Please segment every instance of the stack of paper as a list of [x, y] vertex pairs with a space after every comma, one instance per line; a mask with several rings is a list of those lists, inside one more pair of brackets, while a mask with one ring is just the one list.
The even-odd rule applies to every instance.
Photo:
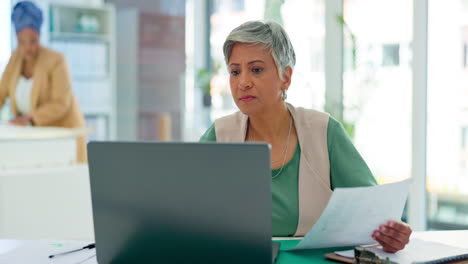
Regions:
[[[455, 256], [466, 254], [468, 254], [468, 249], [459, 248], [450, 246], [444, 244], [416, 239], [412, 239], [408, 245], [404, 249], [396, 253], [389, 253], [385, 252], [380, 248], [366, 248], [366, 250], [373, 252], [382, 259], [388, 257], [391, 261], [396, 262], [400, 264], [408, 264], [418, 262], [424, 262], [442, 259], [446, 259]], [[354, 250], [349, 250], [347, 251], [342, 251], [334, 252], [337, 254], [346, 257], [354, 258]]]

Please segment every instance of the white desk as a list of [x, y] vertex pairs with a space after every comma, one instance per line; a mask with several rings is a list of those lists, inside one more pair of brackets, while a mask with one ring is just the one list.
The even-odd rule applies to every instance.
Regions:
[[[86, 245], [89, 241], [78, 242], [76, 241], [42, 241], [38, 240], [34, 241], [18, 240], [0, 240], [0, 263], [5, 263], [4, 253], [9, 252], [16, 249], [17, 254], [14, 259], [8, 258], [9, 264], [23, 264], [25, 260], [34, 260], [34, 264], [48, 264], [52, 263], [56, 264], [63, 263], [75, 263], [86, 259], [95, 254], [95, 250], [86, 250], [75, 255], [58, 259], [48, 259], [48, 255], [60, 252], [65, 249], [72, 249]], [[441, 231], [415, 232], [412, 236], [412, 238], [417, 238], [429, 241], [444, 243], [453, 246], [465, 248], [468, 248], [468, 230], [461, 231]], [[81, 264], [95, 264], [96, 262], [94, 258], [90, 258]], [[60, 248], [51, 245], [55, 243], [60, 243], [64, 245]]]
[[17, 126], [7, 125], [0, 123], [0, 172], [15, 169], [47, 167], [65, 167], [70, 165], [76, 163], [77, 155], [76, 137], [87, 134], [90, 130], [86, 128], [78, 128], [74, 129], [54, 127], [43, 127]]
[[53, 238], [64, 239], [94, 240], [91, 198], [87, 165], [76, 165], [59, 168], [43, 168], [0, 171], [0, 238], [35, 239]]
[[89, 129], [83, 128], [75, 129], [52, 127], [45, 127], [13, 126], [0, 123], [0, 238], [38, 239], [43, 238], [81, 239], [94, 239], [88, 169], [87, 165], [76, 164], [76, 137], [88, 133]]

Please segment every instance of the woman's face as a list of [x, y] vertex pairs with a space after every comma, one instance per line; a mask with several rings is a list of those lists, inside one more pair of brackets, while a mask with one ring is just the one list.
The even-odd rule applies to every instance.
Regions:
[[266, 49], [261, 45], [250, 45], [241, 43], [237, 43], [233, 47], [228, 63], [228, 68], [230, 75], [230, 86], [233, 98], [240, 111], [247, 115], [262, 113], [269, 110], [273, 111], [279, 107], [283, 106], [282, 91], [288, 89], [291, 78], [292, 71], [289, 66], [282, 81], [279, 77], [278, 71], [270, 51]]
[[19, 50], [26, 60], [34, 59], [37, 56], [39, 48], [39, 35], [34, 29], [27, 27], [17, 33], [17, 38], [18, 46]]

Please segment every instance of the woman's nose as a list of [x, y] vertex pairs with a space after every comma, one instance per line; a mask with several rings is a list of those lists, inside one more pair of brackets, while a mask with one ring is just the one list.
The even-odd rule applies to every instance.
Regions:
[[239, 81], [239, 85], [238, 85], [240, 89], [245, 90], [252, 88], [252, 81], [249, 75], [245, 73], [241, 73]]

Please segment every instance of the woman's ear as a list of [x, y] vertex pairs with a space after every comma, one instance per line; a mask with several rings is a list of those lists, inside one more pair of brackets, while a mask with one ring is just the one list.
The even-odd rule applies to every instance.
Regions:
[[289, 87], [291, 83], [292, 73], [293, 75], [293, 69], [289, 66], [288, 66], [283, 73], [283, 90], [287, 90]]

